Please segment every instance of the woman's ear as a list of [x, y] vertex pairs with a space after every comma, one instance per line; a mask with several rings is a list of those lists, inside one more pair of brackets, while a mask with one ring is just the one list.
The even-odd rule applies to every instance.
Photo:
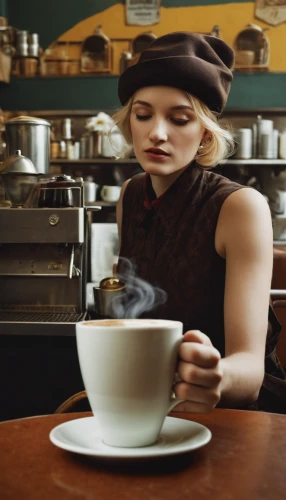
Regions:
[[203, 134], [202, 140], [205, 142], [209, 141], [210, 139], [211, 141], [211, 132], [209, 130], [205, 130]]
[[211, 141], [212, 139], [212, 133], [210, 131], [206, 130], [203, 135], [202, 139], [202, 143], [205, 145]]

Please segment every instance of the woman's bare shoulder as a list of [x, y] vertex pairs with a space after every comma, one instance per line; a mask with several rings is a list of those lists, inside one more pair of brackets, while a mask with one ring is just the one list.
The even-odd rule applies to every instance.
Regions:
[[226, 198], [222, 206], [219, 216], [216, 233], [216, 246], [217, 250], [220, 255], [225, 254], [225, 249], [226, 245], [240, 247], [243, 245], [245, 250], [250, 242], [252, 246], [258, 244], [272, 244], [273, 238], [271, 217], [271, 213], [267, 202], [263, 195], [255, 189], [249, 188], [243, 188], [234, 192]]
[[127, 186], [131, 179], [127, 179], [123, 184], [121, 188], [120, 196], [116, 206], [116, 221], [118, 226], [119, 244], [119, 248], [121, 244], [121, 231], [122, 227], [123, 207], [123, 197]]
[[131, 180], [131, 178], [123, 182], [122, 187], [121, 185], [120, 196], [118, 202], [120, 204], [122, 204], [123, 197], [126, 189], [128, 185]]
[[270, 210], [267, 202], [264, 196], [260, 192], [252, 188], [246, 187], [237, 190], [229, 195], [226, 199], [222, 206], [221, 210], [225, 212], [228, 211], [241, 214], [243, 212], [263, 210], [270, 214]]

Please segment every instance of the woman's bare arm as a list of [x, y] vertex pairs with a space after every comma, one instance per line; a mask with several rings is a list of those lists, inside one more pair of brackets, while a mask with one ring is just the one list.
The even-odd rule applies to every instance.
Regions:
[[221, 210], [217, 226], [215, 244], [218, 253], [226, 259], [226, 275], [224, 309], [225, 333], [225, 356], [223, 360], [206, 335], [199, 331], [189, 331], [185, 333], [183, 342], [180, 347], [180, 361], [178, 365], [178, 373], [181, 379], [175, 389], [177, 397], [187, 401], [176, 408], [184, 411], [207, 412], [219, 403], [223, 406], [234, 407], [244, 406], [256, 400], [264, 375], [265, 340], [267, 331], [269, 299], [273, 260], [273, 242], [271, 218], [267, 202], [258, 192], [250, 189], [242, 189], [228, 196]]
[[221, 393], [222, 403], [227, 405], [256, 400], [263, 379], [264, 371], [265, 340], [267, 332], [269, 297], [270, 292], [273, 262], [273, 238], [271, 217], [269, 207], [263, 196], [257, 191], [250, 189], [242, 189], [229, 196], [223, 205], [218, 222], [216, 234], [216, 244], [218, 252], [226, 258], [226, 275], [224, 309], [225, 333], [225, 358], [220, 361], [223, 374], [221, 385]]

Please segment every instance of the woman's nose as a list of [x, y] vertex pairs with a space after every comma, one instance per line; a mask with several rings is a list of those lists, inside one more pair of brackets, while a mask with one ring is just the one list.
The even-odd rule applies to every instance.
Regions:
[[162, 120], [158, 121], [155, 121], [152, 125], [149, 135], [149, 139], [153, 142], [155, 142], [166, 141], [168, 137], [167, 132], [166, 124], [164, 124]]

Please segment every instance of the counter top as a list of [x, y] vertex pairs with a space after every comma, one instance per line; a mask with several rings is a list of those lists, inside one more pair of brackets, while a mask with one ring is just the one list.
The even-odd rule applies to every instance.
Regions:
[[212, 434], [212, 439], [207, 445], [195, 451], [179, 455], [143, 460], [119, 460], [92, 458], [65, 451], [54, 446], [49, 440], [49, 432], [56, 426], [72, 420], [86, 418], [90, 413], [61, 414], [14, 420], [0, 424], [0, 450], [1, 476], [0, 495], [3, 500], [22, 498], [49, 500], [53, 498], [72, 499], [76, 498], [109, 500], [115, 498], [123, 500], [186, 499], [209, 500], [262, 500], [281, 499], [285, 497], [286, 484], [284, 459], [286, 442], [286, 416], [268, 413], [220, 409], [216, 409], [207, 415], [173, 412], [170, 416], [176, 420], [178, 427], [181, 419], [197, 422], [209, 428]]

